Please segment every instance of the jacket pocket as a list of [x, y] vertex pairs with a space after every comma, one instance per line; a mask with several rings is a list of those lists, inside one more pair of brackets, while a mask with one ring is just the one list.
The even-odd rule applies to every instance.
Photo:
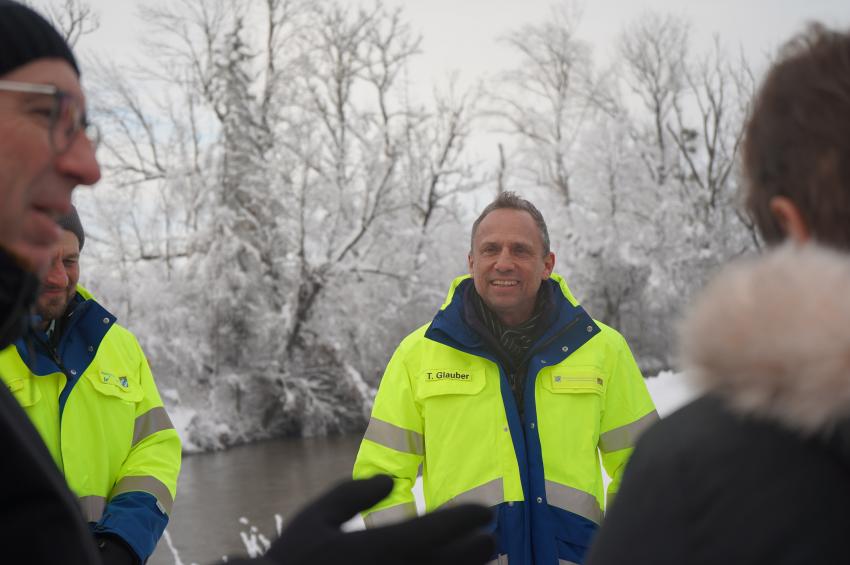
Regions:
[[20, 405], [26, 408], [34, 405], [41, 400], [41, 393], [39, 387], [35, 384], [31, 378], [19, 378], [8, 382], [8, 388]]
[[86, 372], [85, 376], [95, 390], [103, 395], [123, 400], [129, 402], [139, 402], [143, 397], [143, 392], [140, 385], [129, 378], [125, 376], [104, 371]]
[[555, 394], [603, 394], [605, 387], [605, 374], [596, 367], [590, 366], [586, 367], [552, 367], [543, 377], [542, 384], [545, 389]]

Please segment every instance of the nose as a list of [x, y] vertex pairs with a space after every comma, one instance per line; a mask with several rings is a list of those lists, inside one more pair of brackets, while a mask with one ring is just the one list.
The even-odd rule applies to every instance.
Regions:
[[58, 172], [77, 181], [75, 185], [93, 185], [101, 179], [101, 171], [95, 153], [95, 148], [91, 140], [81, 131], [76, 136], [71, 144], [65, 152], [56, 157], [56, 168]]
[[496, 258], [496, 262], [494, 266], [496, 270], [501, 272], [508, 271], [512, 270], [513, 266], [513, 261], [511, 255], [510, 250], [505, 247], [503, 247]]
[[53, 258], [43, 279], [43, 284], [48, 287], [65, 288], [68, 284], [69, 278], [62, 262], [61, 254], [57, 253]]

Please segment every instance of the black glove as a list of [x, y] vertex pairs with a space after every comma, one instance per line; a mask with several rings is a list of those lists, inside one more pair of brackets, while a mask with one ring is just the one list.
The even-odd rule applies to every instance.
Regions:
[[438, 511], [394, 525], [354, 532], [342, 532], [339, 527], [358, 512], [369, 508], [391, 493], [393, 481], [389, 476], [380, 475], [366, 480], [346, 481], [328, 492], [298, 513], [265, 555], [266, 560], [283, 565], [335, 565], [341, 563], [348, 565], [476, 565], [486, 563], [494, 553], [495, 545], [492, 536], [481, 531], [492, 519], [492, 513], [484, 507], [469, 504]]
[[112, 535], [96, 535], [96, 543], [99, 549], [101, 557], [101, 561], [103, 565], [139, 565], [140, 561], [133, 550], [119, 537]]

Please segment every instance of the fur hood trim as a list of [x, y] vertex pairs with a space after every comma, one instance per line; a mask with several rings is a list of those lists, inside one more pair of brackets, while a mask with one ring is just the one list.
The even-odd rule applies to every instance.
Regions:
[[801, 245], [786, 244], [758, 258], [733, 264], [712, 281], [697, 300], [682, 329], [682, 358], [687, 371], [693, 373], [706, 389], [727, 399], [735, 410], [781, 422], [808, 435], [830, 431], [837, 422], [850, 416], [850, 255], [810, 244]]

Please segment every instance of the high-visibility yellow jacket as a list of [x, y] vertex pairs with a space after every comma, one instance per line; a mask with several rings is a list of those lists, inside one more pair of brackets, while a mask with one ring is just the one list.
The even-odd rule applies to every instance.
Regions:
[[553, 285], [557, 315], [552, 325], [535, 343], [528, 358], [523, 420], [502, 366], [486, 348], [481, 338], [463, 319], [463, 295], [472, 281], [468, 276], [454, 280], [446, 301], [431, 323], [410, 334], [396, 350], [381, 381], [371, 418], [353, 468], [356, 479], [384, 472], [396, 478], [392, 495], [363, 515], [368, 526], [416, 514], [412, 489], [421, 465], [426, 511], [454, 503], [474, 501], [496, 508], [497, 562], [513, 565], [549, 565], [581, 562], [602, 517], [605, 497], [599, 457], [612, 480], [608, 488], [609, 502], [617, 491], [625, 465], [638, 435], [658, 418], [640, 372], [622, 335], [593, 319], [579, 306], [562, 278], [555, 274], [543, 284]]
[[144, 563], [153, 551], [167, 523], [174, 497], [181, 461], [181, 442], [165, 410], [146, 359], [134, 335], [115, 323], [115, 317], [94, 301], [85, 289], [79, 286], [61, 338], [54, 348], [48, 343], [46, 334], [37, 332], [0, 352], [0, 375], [33, 422], [71, 488], [79, 498], [85, 516], [95, 532], [121, 536]]

